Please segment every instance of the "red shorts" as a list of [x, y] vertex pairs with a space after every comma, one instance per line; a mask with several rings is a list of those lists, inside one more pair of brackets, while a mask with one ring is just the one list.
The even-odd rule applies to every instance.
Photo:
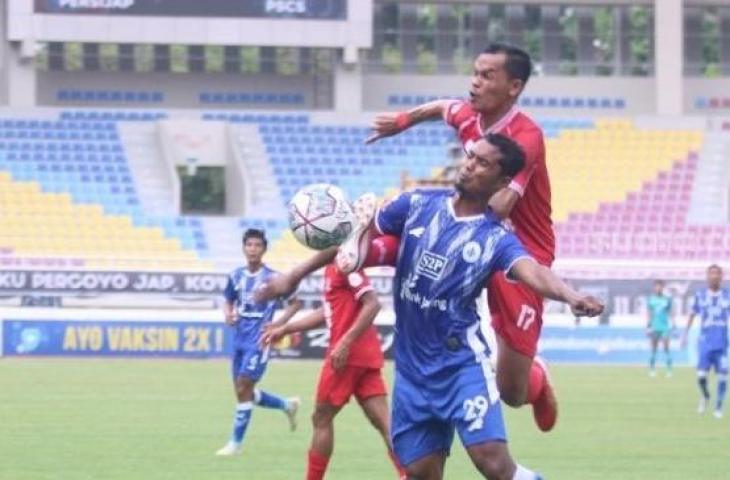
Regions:
[[387, 395], [387, 390], [381, 369], [355, 366], [347, 366], [337, 373], [332, 367], [330, 362], [327, 358], [321, 370], [317, 388], [316, 399], [318, 404], [326, 403], [336, 407], [344, 406], [353, 394], [360, 401], [376, 396]]
[[487, 286], [489, 308], [494, 330], [510, 347], [522, 354], [531, 358], [535, 356], [542, 325], [543, 299], [528, 287], [520, 283], [508, 280], [503, 272], [497, 272], [492, 277]]

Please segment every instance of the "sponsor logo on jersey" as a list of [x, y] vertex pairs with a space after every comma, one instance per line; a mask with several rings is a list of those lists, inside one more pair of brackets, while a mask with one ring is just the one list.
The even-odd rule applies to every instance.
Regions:
[[428, 251], [424, 251], [419, 259], [416, 269], [417, 273], [433, 280], [439, 280], [445, 268], [447, 261], [446, 257]]

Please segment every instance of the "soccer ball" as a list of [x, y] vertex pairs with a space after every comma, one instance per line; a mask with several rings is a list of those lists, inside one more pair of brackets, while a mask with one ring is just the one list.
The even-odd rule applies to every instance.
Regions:
[[321, 250], [342, 244], [350, 235], [356, 223], [356, 218], [343, 190], [336, 186], [327, 184], [312, 184], [304, 187], [295, 194], [289, 203], [289, 225], [296, 239], [304, 245], [313, 249]]

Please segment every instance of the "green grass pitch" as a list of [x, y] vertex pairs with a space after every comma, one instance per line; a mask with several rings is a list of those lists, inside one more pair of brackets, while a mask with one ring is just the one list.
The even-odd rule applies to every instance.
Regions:
[[[225, 442], [229, 433], [234, 403], [226, 361], [86, 359], [4, 359], [0, 361], [0, 480], [162, 479], [189, 480], [202, 479], [290, 480], [304, 478], [305, 455], [311, 432], [309, 418], [319, 363], [312, 361], [273, 361], [261, 387], [282, 394], [299, 394], [304, 400], [298, 431], [289, 433], [284, 415], [276, 411], [255, 409], [241, 458], [215, 458], [212, 453]], [[730, 417], [718, 421], [709, 413], [700, 418], [695, 411], [698, 396], [692, 370], [679, 368], [672, 379], [647, 377], [645, 369], [628, 367], [553, 366], [553, 374], [561, 403], [560, 423], [552, 434], [540, 434], [533, 425], [529, 409], [507, 410], [506, 418], [513, 455], [522, 463], [541, 472], [548, 480], [663, 479], [730, 478]], [[336, 447], [327, 478], [336, 480], [395, 479], [381, 442], [355, 404], [349, 404], [336, 421]], [[447, 478], [454, 480], [478, 478], [457, 440], [447, 466]]]

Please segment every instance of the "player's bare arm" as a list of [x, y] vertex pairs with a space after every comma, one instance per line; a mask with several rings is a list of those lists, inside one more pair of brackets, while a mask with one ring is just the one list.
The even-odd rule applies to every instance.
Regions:
[[274, 298], [287, 296], [294, 292], [303, 278], [332, 262], [337, 254], [337, 247], [332, 247], [316, 253], [303, 262], [296, 266], [290, 271], [277, 276], [265, 283], [254, 292], [254, 301], [259, 302], [267, 301]]
[[231, 326], [236, 324], [237, 318], [235, 308], [235, 304], [230, 302], [225, 302], [223, 305], [223, 310], [225, 322], [226, 324]]
[[502, 219], [507, 219], [510, 215], [512, 210], [520, 198], [519, 193], [509, 187], [505, 187], [495, 193], [489, 200], [489, 207], [496, 215]]
[[365, 143], [370, 144], [380, 139], [395, 135], [422, 121], [438, 119], [442, 117], [451, 100], [437, 100], [422, 104], [406, 112], [393, 112], [381, 113], [376, 116], [372, 125], [373, 134], [366, 139]]
[[349, 353], [350, 346], [372, 325], [381, 308], [381, 305], [374, 291], [368, 291], [361, 296], [360, 300], [361, 308], [358, 316], [350, 329], [346, 332], [332, 351], [330, 359], [332, 363], [332, 367], [336, 370], [343, 368], [346, 364]]
[[286, 324], [303, 306], [302, 301], [295, 297], [293, 297], [288, 300], [283, 312], [278, 318], [270, 324], [274, 326], [278, 326]]
[[321, 307], [312, 311], [306, 315], [294, 321], [278, 325], [271, 324], [264, 328], [261, 338], [261, 343], [264, 345], [277, 342], [283, 337], [288, 334], [310, 330], [319, 327], [325, 323], [325, 318], [324, 309]]
[[597, 298], [582, 294], [574, 290], [564, 282], [548, 268], [528, 258], [517, 260], [510, 271], [511, 276], [528, 286], [541, 296], [547, 298], [569, 304], [574, 314], [582, 316], [596, 316], [602, 313], [604, 306]]

